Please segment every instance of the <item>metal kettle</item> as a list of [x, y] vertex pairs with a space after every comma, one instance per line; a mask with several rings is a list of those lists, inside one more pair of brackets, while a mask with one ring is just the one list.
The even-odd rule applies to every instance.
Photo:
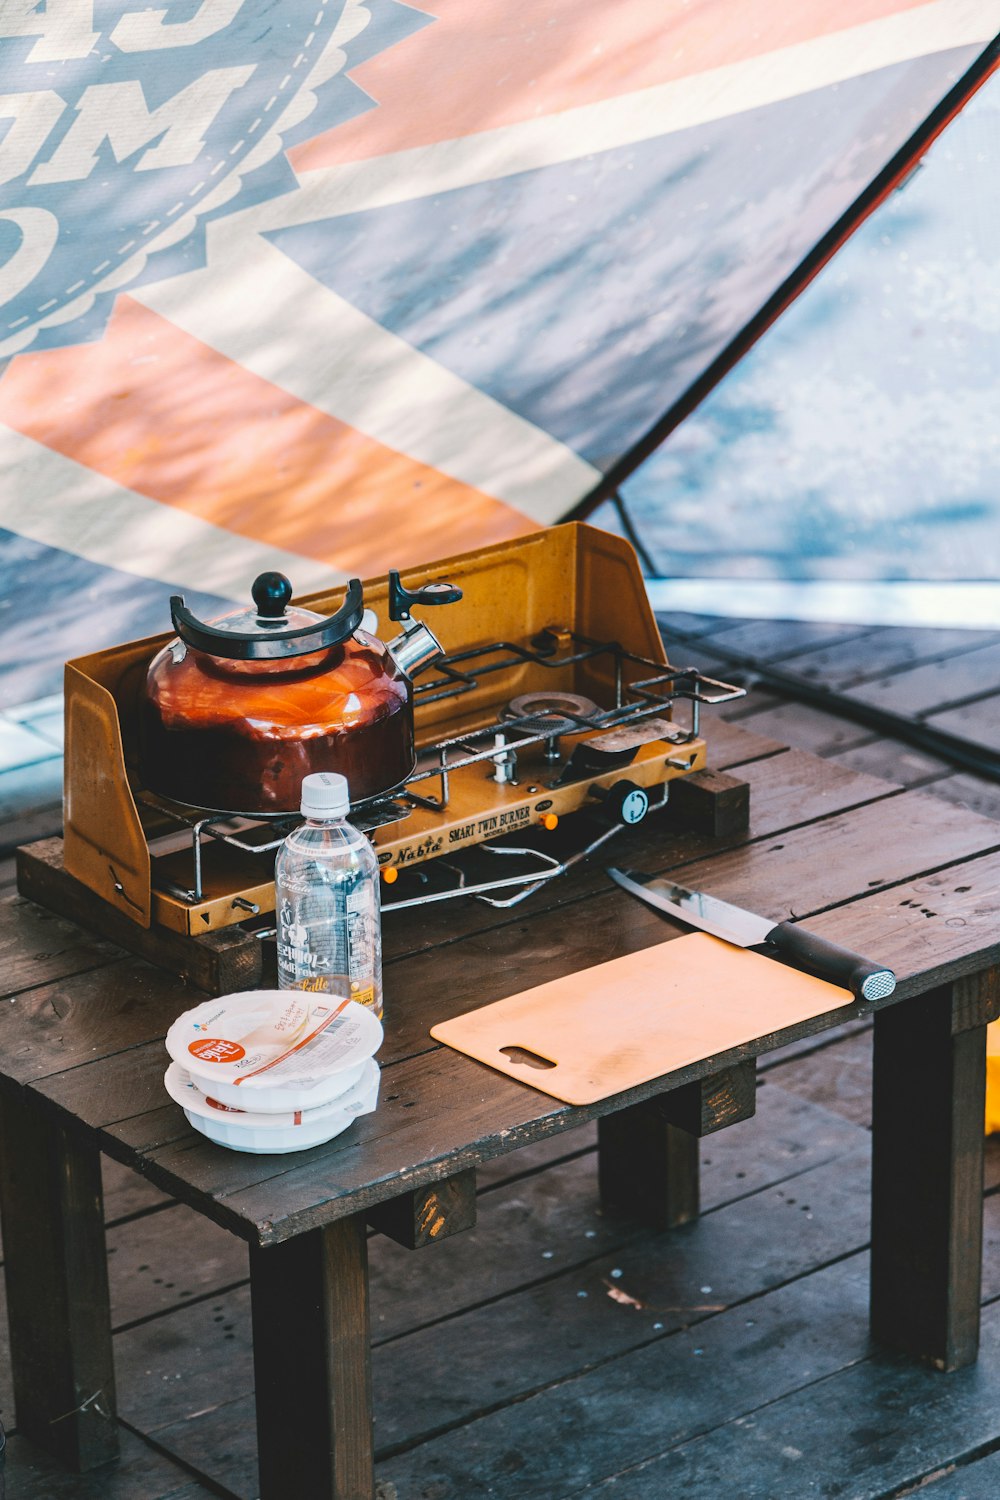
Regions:
[[171, 618], [177, 634], [151, 661], [146, 676], [140, 715], [140, 777], [149, 791], [190, 806], [257, 816], [297, 811], [302, 777], [315, 771], [339, 771], [347, 777], [353, 804], [404, 783], [414, 768], [412, 677], [441, 655], [441, 646], [427, 624], [412, 619], [411, 607], [456, 603], [462, 590], [444, 581], [407, 591], [395, 571], [389, 574], [389, 615], [405, 628], [387, 644], [374, 635], [374, 617], [365, 610], [361, 580], [352, 579], [341, 607], [328, 617], [291, 604], [292, 584], [276, 571], [260, 574], [252, 586], [253, 604], [206, 623], [196, 618], [178, 595], [171, 598]]

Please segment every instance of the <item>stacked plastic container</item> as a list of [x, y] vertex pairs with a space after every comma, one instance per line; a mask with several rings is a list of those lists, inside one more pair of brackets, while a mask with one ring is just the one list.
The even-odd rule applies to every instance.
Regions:
[[169, 1094], [182, 1108], [192, 1127], [222, 1146], [250, 1153], [285, 1153], [325, 1143], [376, 1107], [381, 1073], [373, 1057], [382, 1043], [382, 1025], [371, 1009], [328, 993], [297, 990], [258, 990], [207, 1001], [180, 1016], [167, 1033], [166, 1046], [172, 1060], [163, 1080]]

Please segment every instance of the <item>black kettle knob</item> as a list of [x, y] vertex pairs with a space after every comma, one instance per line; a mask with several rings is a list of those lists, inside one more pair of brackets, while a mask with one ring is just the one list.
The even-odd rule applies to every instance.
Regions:
[[455, 585], [445, 582], [431, 583], [412, 591], [408, 590], [401, 585], [399, 572], [394, 570], [389, 572], [389, 616], [394, 621], [403, 621], [410, 618], [410, 610], [413, 605], [425, 606], [450, 604], [459, 601], [462, 597], [462, 590]]
[[287, 606], [292, 596], [292, 584], [286, 576], [277, 571], [270, 571], [259, 574], [253, 583], [251, 593], [260, 618], [275, 619], [284, 615]]

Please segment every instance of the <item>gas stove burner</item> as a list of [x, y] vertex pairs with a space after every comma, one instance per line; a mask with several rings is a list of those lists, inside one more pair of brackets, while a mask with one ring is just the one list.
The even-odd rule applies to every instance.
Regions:
[[583, 695], [555, 690], [545, 690], [521, 695], [511, 700], [501, 714], [501, 718], [519, 720], [518, 727], [530, 733], [556, 736], [578, 732], [593, 725], [601, 711], [598, 704]]

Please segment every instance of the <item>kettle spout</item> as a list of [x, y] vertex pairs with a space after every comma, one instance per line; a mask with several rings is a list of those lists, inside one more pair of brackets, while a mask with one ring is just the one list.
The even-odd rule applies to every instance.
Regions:
[[398, 667], [410, 679], [443, 654], [443, 649], [432, 631], [423, 622], [413, 622], [409, 628], [387, 643], [387, 649]]

